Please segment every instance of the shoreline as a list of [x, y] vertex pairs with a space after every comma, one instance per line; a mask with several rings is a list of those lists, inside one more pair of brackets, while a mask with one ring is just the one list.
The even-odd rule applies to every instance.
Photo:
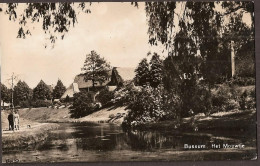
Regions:
[[26, 129], [22, 128], [20, 130], [16, 131], [2, 131], [2, 151], [4, 152], [10, 150], [14, 150], [25, 147], [28, 147], [35, 144], [39, 143], [43, 141], [48, 137], [48, 133], [50, 130], [54, 130], [58, 128], [59, 126], [59, 124], [49, 123], [40, 123], [30, 128]]

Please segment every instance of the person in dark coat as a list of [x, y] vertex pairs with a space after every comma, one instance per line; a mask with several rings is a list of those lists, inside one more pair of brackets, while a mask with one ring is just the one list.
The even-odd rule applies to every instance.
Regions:
[[9, 130], [13, 130], [14, 128], [14, 118], [13, 113], [10, 113], [8, 116], [9, 126]]

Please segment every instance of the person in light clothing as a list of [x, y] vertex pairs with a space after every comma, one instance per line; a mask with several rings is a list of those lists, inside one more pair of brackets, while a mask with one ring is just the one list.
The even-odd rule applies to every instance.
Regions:
[[18, 110], [15, 110], [15, 112], [13, 116], [14, 116], [14, 129], [19, 130], [19, 117]]

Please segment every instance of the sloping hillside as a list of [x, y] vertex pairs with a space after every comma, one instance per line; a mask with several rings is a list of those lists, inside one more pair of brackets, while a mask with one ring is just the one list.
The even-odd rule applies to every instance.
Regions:
[[111, 122], [121, 124], [123, 121], [123, 119], [128, 112], [128, 111], [125, 106], [121, 107], [115, 107], [105, 108], [91, 114], [82, 118], [78, 119], [81, 122], [87, 121], [92, 122]]
[[[78, 119], [76, 119], [70, 118], [69, 108], [52, 109], [54, 108], [37, 108], [27, 109], [29, 108], [19, 110], [20, 120], [20, 124], [25, 124], [23, 123], [29, 124], [33, 122], [83, 122], [87, 121], [94, 122], [106, 122], [121, 123], [123, 120], [123, 118], [127, 113], [126, 107], [112, 107], [108, 108], [104, 108], [85, 117]], [[3, 129], [8, 127], [8, 122], [7, 117], [8, 113], [4, 111], [2, 114], [2, 123]]]
[[20, 109], [19, 112], [21, 118], [22, 116], [22, 118], [34, 121], [43, 122], [49, 121], [56, 122], [63, 122], [71, 120], [70, 116], [69, 115], [69, 110], [68, 108], [64, 108], [56, 109], [43, 107], [41, 108], [37, 108], [27, 109], [29, 108], [24, 109]]

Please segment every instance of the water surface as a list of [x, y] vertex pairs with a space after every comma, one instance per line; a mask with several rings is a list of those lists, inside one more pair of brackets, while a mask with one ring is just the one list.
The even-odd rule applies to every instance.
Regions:
[[[256, 157], [255, 140], [246, 133], [236, 131], [230, 132], [200, 132], [178, 133], [171, 131], [139, 131], [123, 132], [122, 128], [113, 124], [93, 124], [61, 123], [59, 129], [51, 131], [46, 141], [26, 148], [9, 151], [3, 150], [2, 162], [6, 162], [8, 160], [16, 160], [20, 162], [68, 162], [85, 161], [89, 162], [104, 161], [157, 161], [180, 160], [230, 160], [253, 159]], [[224, 144], [244, 144], [246, 148], [240, 149], [212, 149], [212, 144]], [[202, 149], [185, 149], [183, 144], [196, 145], [206, 145], [206, 148]]]

